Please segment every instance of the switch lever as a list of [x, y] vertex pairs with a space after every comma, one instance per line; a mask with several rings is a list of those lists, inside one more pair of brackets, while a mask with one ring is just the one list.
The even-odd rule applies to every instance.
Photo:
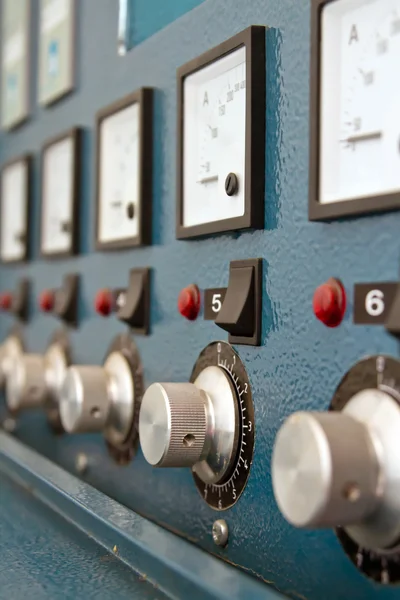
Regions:
[[400, 284], [398, 284], [394, 299], [392, 304], [385, 324], [385, 328], [387, 332], [396, 337], [400, 339]]
[[149, 331], [150, 303], [150, 268], [139, 268], [130, 270], [129, 286], [123, 293], [124, 300], [117, 313], [117, 318], [130, 326], [135, 333], [144, 335], [148, 335]]
[[216, 325], [229, 332], [229, 343], [253, 345], [260, 345], [261, 337], [261, 302], [262, 290], [261, 286], [262, 274], [262, 259], [252, 259], [241, 261], [231, 261], [229, 282], [225, 298], [220, 311], [215, 321]]

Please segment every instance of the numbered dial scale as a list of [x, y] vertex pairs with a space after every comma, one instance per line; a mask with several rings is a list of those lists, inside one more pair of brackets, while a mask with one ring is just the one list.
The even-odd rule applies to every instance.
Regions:
[[29, 212], [30, 196], [31, 174], [31, 157], [27, 155], [10, 162], [3, 167], [1, 174], [1, 205], [0, 221], [1, 238], [0, 255], [2, 263], [13, 263], [27, 260], [29, 252]]
[[152, 114], [153, 94], [151, 89], [143, 88], [101, 111], [97, 118], [97, 219], [96, 244], [98, 249], [111, 249], [151, 244], [152, 182]]
[[398, 111], [400, 99], [400, 84], [395, 75], [400, 59], [400, 0], [314, 0], [312, 21], [311, 98], [310, 219], [315, 220], [369, 212], [400, 208], [400, 117]]
[[376, 355], [358, 361], [343, 377], [333, 396], [328, 412], [297, 412], [289, 417], [278, 432], [272, 457], [272, 480], [275, 497], [280, 510], [289, 522], [297, 527], [312, 528], [334, 527], [345, 552], [360, 571], [379, 583], [392, 584], [400, 581], [400, 404], [400, 361], [390, 356]]
[[196, 485], [203, 499], [215, 510], [224, 510], [235, 504], [245, 487], [250, 472], [254, 443], [254, 411], [250, 385], [245, 368], [238, 355], [228, 343], [214, 341], [202, 351], [194, 367], [189, 383], [155, 383], [148, 388], [143, 398], [139, 419], [139, 436], [144, 457], [152, 465], [158, 467], [191, 467]]
[[82, 132], [79, 128], [75, 128], [47, 142], [43, 148], [42, 157], [42, 196], [41, 237], [41, 256], [56, 257], [62, 257], [78, 253], [79, 242], [79, 205], [81, 161], [81, 142]]
[[251, 27], [224, 43], [178, 69], [178, 162], [177, 238], [188, 238], [217, 232], [248, 228], [262, 228], [264, 216], [265, 100], [265, 27]]

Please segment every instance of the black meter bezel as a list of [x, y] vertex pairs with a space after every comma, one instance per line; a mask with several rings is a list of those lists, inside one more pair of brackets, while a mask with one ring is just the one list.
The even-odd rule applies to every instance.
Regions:
[[[180, 67], [177, 71], [177, 186], [176, 213], [176, 239], [194, 238], [210, 234], [245, 229], [264, 229], [265, 159], [266, 85], [265, 44], [266, 27], [262, 26], [252, 26]], [[246, 142], [245, 155], [245, 210], [242, 216], [215, 221], [193, 226], [183, 226], [184, 202], [183, 184], [184, 162], [184, 80], [188, 76], [244, 46], [246, 50]]]

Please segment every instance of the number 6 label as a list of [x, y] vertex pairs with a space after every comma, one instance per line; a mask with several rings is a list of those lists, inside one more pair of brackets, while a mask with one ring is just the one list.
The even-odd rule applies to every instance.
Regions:
[[385, 324], [389, 312], [395, 298], [398, 286], [397, 282], [376, 282], [374, 283], [356, 284], [354, 288], [354, 323], [359, 324]]

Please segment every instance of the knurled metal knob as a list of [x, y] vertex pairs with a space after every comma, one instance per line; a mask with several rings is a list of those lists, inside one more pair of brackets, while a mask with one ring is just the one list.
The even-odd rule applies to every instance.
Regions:
[[38, 408], [43, 406], [46, 400], [47, 392], [47, 388], [44, 355], [39, 354], [21, 354], [13, 357], [8, 372], [6, 382], [6, 401], [10, 410], [16, 411], [33, 408]]
[[154, 383], [147, 389], [142, 401], [139, 420], [139, 432], [141, 447], [145, 458], [151, 465], [161, 467], [191, 467], [204, 458], [206, 453], [209, 412], [209, 399], [207, 394], [193, 384], [187, 383]]
[[281, 511], [287, 520], [297, 527], [320, 527], [343, 526], [360, 522], [373, 514], [380, 501], [380, 487], [381, 477], [379, 459], [379, 447], [376, 447], [374, 436], [366, 424], [347, 414], [340, 412], [315, 413], [298, 412], [288, 418], [278, 433], [272, 459], [272, 475], [275, 498]]
[[105, 369], [100, 366], [74, 366], [68, 367], [60, 395], [60, 414], [62, 425], [67, 433], [80, 433], [99, 432], [103, 430], [108, 420], [112, 401], [109, 377]]

